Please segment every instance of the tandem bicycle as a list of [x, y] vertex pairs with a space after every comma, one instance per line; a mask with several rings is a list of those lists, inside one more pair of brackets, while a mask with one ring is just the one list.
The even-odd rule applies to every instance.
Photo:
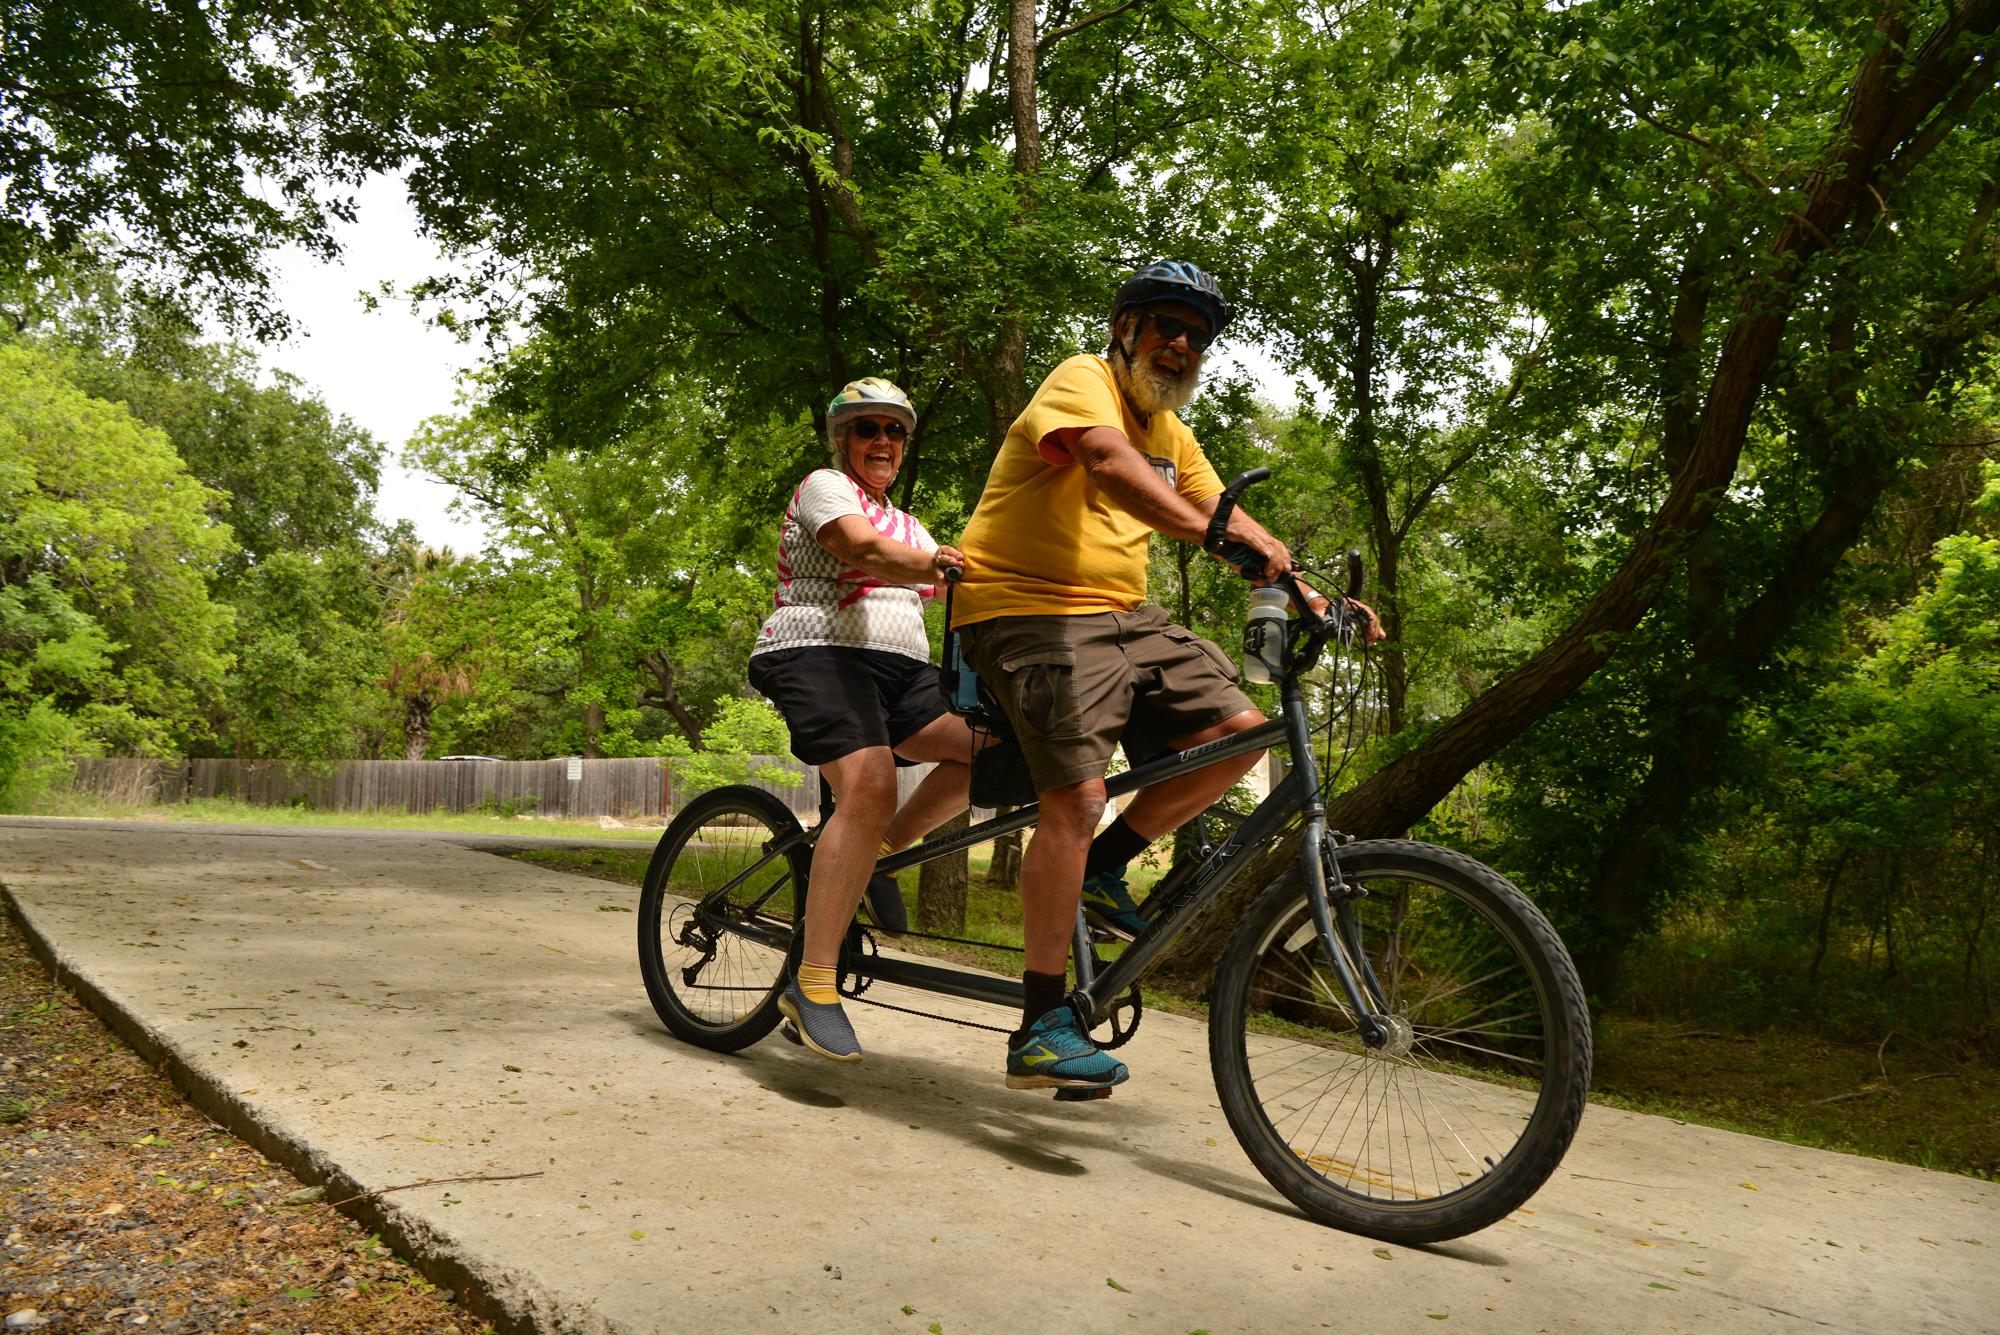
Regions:
[[[1105, 781], [1110, 800], [1230, 757], [1283, 747], [1290, 766], [1265, 799], [1218, 839], [1201, 834], [1145, 901], [1148, 926], [1113, 959], [1102, 960], [1080, 915], [1074, 939], [1072, 1004], [1106, 1048], [1128, 1041], [1142, 1017], [1139, 985], [1186, 933], [1254, 869], [1266, 880], [1235, 925], [1213, 974], [1208, 1024], [1212, 1077], [1230, 1128], [1261, 1175], [1314, 1221], [1406, 1245], [1442, 1241], [1491, 1225], [1521, 1205], [1548, 1179], [1576, 1133], [1588, 1092], [1593, 1050], [1586, 1001], [1572, 960], [1545, 916], [1515, 885], [1477, 861], [1441, 847], [1404, 839], [1353, 840], [1329, 830], [1316, 739], [1323, 734], [1330, 769], [1336, 723], [1356, 707], [1365, 659], [1341, 599], [1315, 614], [1292, 574], [1275, 581], [1291, 600], [1290, 620], [1251, 623], [1279, 691], [1279, 716], [1244, 732], [1152, 760]], [[778, 999], [798, 961], [813, 840], [783, 801], [759, 789], [735, 784], [694, 798], [668, 825], [644, 878], [637, 928], [641, 970], [652, 1005], [677, 1038], [714, 1051], [740, 1051], [778, 1027]], [[841, 992], [858, 1000], [877, 982], [1019, 1010], [1021, 982], [973, 968], [882, 952], [858, 922], [843, 947]], [[1033, 803], [880, 859], [874, 871], [891, 874], [1037, 824]], [[997, 706], [981, 704], [947, 644], [946, 689], [975, 724], [1004, 730]], [[1228, 484], [1207, 534], [1213, 552], [1240, 492], [1269, 474], [1257, 468]], [[1324, 720], [1310, 717], [1305, 679], [1325, 661]], [[1359, 594], [1360, 555], [1349, 553], [1348, 596]], [[1058, 1098], [1109, 1093], [1061, 1089]]]

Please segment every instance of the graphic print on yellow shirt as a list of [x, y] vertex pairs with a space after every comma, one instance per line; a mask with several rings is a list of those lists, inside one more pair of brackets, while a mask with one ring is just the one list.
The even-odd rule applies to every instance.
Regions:
[[1161, 413], [1143, 424], [1117, 389], [1109, 363], [1094, 354], [1064, 360], [1044, 382], [1005, 438], [961, 542], [968, 573], [954, 594], [953, 623], [959, 626], [1010, 615], [1076, 615], [1131, 610], [1145, 599], [1149, 528], [1094, 485], [1053, 433], [1105, 425], [1122, 432], [1172, 487], [1193, 504], [1218, 495], [1223, 486], [1189, 430], [1173, 413]]

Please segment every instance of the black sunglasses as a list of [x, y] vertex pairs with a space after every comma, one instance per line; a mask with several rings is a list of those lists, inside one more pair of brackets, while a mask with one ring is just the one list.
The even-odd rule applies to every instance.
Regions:
[[855, 437], [863, 441], [872, 441], [879, 434], [884, 434], [892, 441], [904, 441], [908, 435], [908, 430], [900, 421], [892, 421], [885, 424], [872, 419], [862, 419], [853, 423], [849, 430]]
[[1184, 334], [1189, 349], [1197, 354], [1203, 352], [1214, 342], [1214, 335], [1205, 325], [1189, 322], [1171, 314], [1153, 313], [1151, 319], [1155, 329], [1164, 341], [1171, 342]]

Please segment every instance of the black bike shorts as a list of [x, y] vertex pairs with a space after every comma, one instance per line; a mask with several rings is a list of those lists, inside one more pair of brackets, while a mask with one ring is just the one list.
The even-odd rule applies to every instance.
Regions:
[[772, 701], [788, 723], [791, 753], [801, 761], [818, 767], [870, 746], [898, 747], [945, 712], [937, 670], [927, 662], [887, 651], [827, 646], [811, 646], [756, 654], [749, 661], [749, 684]]

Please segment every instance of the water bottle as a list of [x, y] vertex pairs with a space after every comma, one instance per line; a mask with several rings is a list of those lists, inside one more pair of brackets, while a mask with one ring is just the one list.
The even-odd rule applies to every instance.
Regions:
[[1268, 684], [1278, 679], [1284, 673], [1289, 613], [1289, 597], [1281, 588], [1264, 587], [1252, 590], [1249, 613], [1244, 632], [1243, 681], [1255, 684]]

